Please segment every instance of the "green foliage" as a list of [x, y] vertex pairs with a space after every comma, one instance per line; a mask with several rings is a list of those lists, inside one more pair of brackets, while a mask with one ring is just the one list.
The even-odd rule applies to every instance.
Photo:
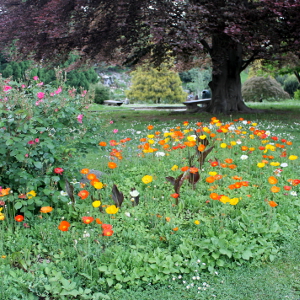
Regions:
[[211, 80], [211, 69], [207, 69], [193, 68], [191, 70], [179, 73], [181, 79], [184, 85], [184, 90], [188, 90], [201, 98], [201, 93], [203, 90], [208, 88], [208, 84]]
[[[16, 61], [9, 61], [1, 54], [0, 69], [0, 73], [2, 73], [3, 78], [10, 78], [16, 81], [21, 81], [31, 80], [34, 76], [38, 76], [41, 81], [45, 84], [50, 84], [54, 86], [58, 87], [60, 83], [57, 79], [56, 76], [55, 68], [51, 68], [37, 67], [36, 64], [30, 61], [14, 62]], [[90, 84], [94, 84], [98, 82], [98, 76], [93, 67], [88, 69], [84, 69], [74, 70], [67, 72], [65, 80], [67, 86], [74, 87], [79, 91], [82, 88], [86, 90], [90, 90]], [[78, 58], [76, 55], [70, 55], [70, 58], [61, 67], [66, 68], [72, 64], [75, 63]]]
[[264, 100], [282, 100], [290, 98], [289, 94], [283, 90], [279, 83], [275, 80], [269, 77], [252, 77], [243, 84], [242, 89], [242, 94], [245, 101], [249, 101], [256, 102]]
[[159, 69], [150, 67], [140, 67], [136, 69], [138, 70], [132, 72], [132, 85], [128, 91], [126, 91], [126, 96], [131, 100], [135, 102], [137, 101], [141, 101], [159, 103], [163, 102], [170, 103], [174, 103], [181, 102], [185, 100], [187, 95], [182, 89], [181, 82], [179, 75], [173, 71], [169, 70], [169, 68], [165, 65]]
[[99, 104], [103, 104], [104, 100], [109, 100], [110, 98], [110, 91], [109, 87], [107, 87], [101, 84], [98, 84], [95, 88], [95, 90], [94, 103]]
[[74, 90], [68, 92], [67, 88], [63, 86], [56, 90], [52, 87], [47, 85], [41, 85], [36, 81], [31, 81], [29, 88], [16, 82], [1, 83], [1, 98], [3, 99], [0, 103], [0, 129], [2, 140], [0, 151], [2, 158], [0, 165], [0, 174], [1, 186], [10, 187], [14, 192], [24, 195], [30, 191], [35, 191], [36, 197], [31, 195], [22, 199], [10, 194], [8, 201], [12, 206], [12, 210], [19, 210], [26, 215], [30, 215], [40, 205], [56, 203], [62, 200], [56, 186], [62, 187], [64, 183], [62, 174], [55, 172], [55, 168], [63, 168], [66, 175], [71, 177], [74, 170], [74, 159], [79, 152], [86, 151], [88, 146], [95, 145], [92, 136], [96, 129], [86, 118], [81, 124], [80, 115], [84, 116], [87, 103], [87, 95], [76, 94]]
[[300, 100], [300, 90], [298, 90], [294, 92], [294, 97], [296, 100]]
[[290, 75], [284, 80], [283, 85], [284, 83], [284, 90], [290, 94], [290, 96], [293, 96], [295, 91], [300, 88], [300, 85], [295, 75]]

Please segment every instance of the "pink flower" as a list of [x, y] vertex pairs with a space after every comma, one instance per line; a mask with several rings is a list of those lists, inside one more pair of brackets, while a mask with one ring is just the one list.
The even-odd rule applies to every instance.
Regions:
[[77, 116], [77, 119], [79, 123], [82, 123], [83, 115], [84, 114], [81, 114]]
[[54, 92], [57, 94], [61, 93], [62, 92], [62, 88], [60, 87]]
[[45, 95], [45, 93], [41, 92], [39, 92], [38, 91], [37, 96], [39, 99], [43, 99]]
[[33, 78], [35, 81], [39, 80], [38, 76], [34, 76]]
[[118, 131], [118, 129], [114, 129], [113, 132], [113, 133], [117, 133]]
[[113, 124], [115, 122], [112, 120], [108, 123]]
[[86, 94], [87, 92], [88, 91], [84, 90], [81, 95], [83, 98]]
[[26, 159], [28, 156], [29, 158], [29, 154], [25, 154]]
[[21, 85], [22, 88], [26, 88], [26, 85], [24, 84]]
[[7, 85], [5, 87], [4, 85], [3, 91], [6, 92], [12, 89], [12, 87]]
[[28, 144], [32, 145], [36, 143], [32, 140], [31, 140], [27, 142], [29, 143]]
[[51, 92], [50, 95], [51, 96], [53, 97], [55, 95], [54, 92]]
[[37, 86], [41, 86], [45, 83], [41, 82], [37, 84]]
[[39, 138], [37, 138], [33, 141], [35, 141], [35, 143], [39, 143]]
[[39, 106], [40, 103], [44, 101], [43, 100], [39, 100], [34, 103], [36, 104], [34, 105]]

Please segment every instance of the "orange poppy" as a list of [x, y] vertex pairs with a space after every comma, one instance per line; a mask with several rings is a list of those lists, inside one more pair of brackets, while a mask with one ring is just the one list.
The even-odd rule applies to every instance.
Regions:
[[186, 167], [182, 167], [181, 170], [183, 172], [187, 171], [189, 168], [188, 166], [184, 166]]
[[97, 178], [97, 176], [95, 174], [91, 173], [87, 175], [87, 179], [89, 180], [93, 180]]
[[107, 143], [102, 141], [102, 142], [99, 143], [99, 145], [104, 147], [107, 146]]
[[167, 217], [165, 218], [167, 222], [170, 222], [171, 218], [169, 217]]
[[274, 186], [272, 186], [271, 191], [271, 192], [276, 193], [278, 193], [280, 191], [280, 187]]
[[212, 176], [210, 176], [206, 178], [206, 182], [209, 183], [213, 183], [215, 180], [216, 179]]
[[279, 205], [274, 201], [269, 201], [268, 203], [271, 207], [275, 207]]
[[237, 166], [234, 164], [232, 164], [228, 166], [230, 169], [235, 169]]
[[198, 147], [198, 149], [201, 153], [202, 152], [205, 150], [206, 146], [202, 144], [201, 143]]
[[90, 172], [89, 169], [85, 168], [81, 170], [80, 173], [83, 174], [88, 174]]
[[177, 227], [173, 228], [173, 231], [178, 231], [178, 229], [180, 228]]
[[189, 147], [193, 147], [197, 144], [196, 143], [195, 141], [188, 141], [184, 142], [185, 145]]
[[151, 130], [155, 127], [152, 125], [151, 125], [147, 126], [148, 131], [149, 130]]
[[108, 168], [113, 169], [115, 169], [117, 166], [117, 164], [113, 162], [108, 162]]
[[294, 144], [290, 141], [287, 141], [286, 143], [287, 145], [291, 145]]
[[68, 231], [69, 227], [70, 227], [70, 223], [66, 221], [61, 221], [58, 227], [59, 230], [64, 231]]
[[89, 192], [87, 190], [83, 190], [79, 192], [78, 195], [82, 200], [86, 199], [89, 195]]
[[219, 199], [219, 195], [216, 193], [211, 193], [210, 196], [210, 198], [214, 200], [218, 200]]
[[43, 213], [48, 213], [52, 211], [53, 209], [53, 208], [49, 206], [44, 206], [46, 207], [41, 207], [40, 212]]
[[193, 174], [196, 174], [198, 172], [198, 168], [194, 167], [190, 167], [189, 172]]
[[216, 136], [216, 134], [215, 133], [211, 133], [210, 136], [211, 138], [212, 136], [212, 138]]
[[95, 220], [97, 224], [103, 224], [103, 222], [98, 218], [95, 219]]
[[233, 163], [233, 160], [230, 158], [226, 158], [224, 161], [229, 164]]
[[242, 146], [241, 149], [243, 151], [247, 151], [248, 149], [248, 147], [246, 146]]
[[145, 138], [141, 138], [140, 141], [142, 142], [146, 142], [147, 139]]
[[278, 181], [276, 177], [272, 176], [271, 175], [268, 179], [268, 182], [271, 184], [276, 184]]

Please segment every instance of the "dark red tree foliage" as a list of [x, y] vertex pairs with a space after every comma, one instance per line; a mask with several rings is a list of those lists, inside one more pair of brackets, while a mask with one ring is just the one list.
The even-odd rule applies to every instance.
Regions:
[[226, 113], [251, 111], [242, 101], [240, 74], [255, 59], [265, 58], [275, 60], [288, 51], [300, 56], [299, 44], [300, 32], [300, 4], [298, 0], [185, 0], [181, 1], [161, 0], [122, 0], [118, 1], [104, 0], [1, 0], [0, 42], [2, 50], [8, 46], [10, 50], [16, 49], [19, 58], [30, 57], [44, 62], [65, 60], [70, 52], [76, 50], [81, 56], [81, 62], [89, 61], [94, 62], [107, 61], [117, 63], [135, 64], [145, 58], [150, 58], [159, 65], [166, 57], [176, 56], [176, 62], [187, 65], [209, 55], [213, 68], [212, 80], [210, 86], [212, 93], [212, 102], [205, 110], [214, 113]]

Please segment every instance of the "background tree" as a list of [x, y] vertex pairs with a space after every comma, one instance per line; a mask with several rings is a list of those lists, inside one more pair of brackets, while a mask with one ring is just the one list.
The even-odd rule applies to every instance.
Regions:
[[300, 2], [296, 0], [216, 0], [212, 1], [202, 0], [185, 0], [181, 1], [163, 0], [159, 1], [145, 0], [111, 1], [103, 0], [3, 0], [0, 28], [0, 37], [3, 46], [14, 40], [14, 46], [25, 55], [30, 55], [39, 60], [65, 60], [71, 50], [77, 50], [83, 61], [88, 59], [96, 61], [108, 60], [117, 62], [136, 63], [144, 57], [151, 56], [158, 64], [171, 55], [176, 56], [178, 61], [188, 63], [197, 58], [210, 56], [212, 65], [212, 79], [210, 83], [212, 94], [212, 102], [205, 110], [214, 113], [230, 113], [236, 111], [252, 111], [242, 102], [240, 73], [254, 60], [262, 58], [277, 59], [280, 54], [289, 51], [299, 55]]
[[187, 94], [183, 91], [182, 87], [182, 83], [179, 76], [175, 71], [169, 70], [168, 66], [164, 65], [160, 68], [156, 68], [147, 66], [139, 67], [131, 73], [132, 75], [132, 84], [130, 88], [126, 93], [126, 95], [130, 100], [135, 101], [141, 101], [157, 103], [165, 102], [170, 103], [176, 103], [186, 100]]

